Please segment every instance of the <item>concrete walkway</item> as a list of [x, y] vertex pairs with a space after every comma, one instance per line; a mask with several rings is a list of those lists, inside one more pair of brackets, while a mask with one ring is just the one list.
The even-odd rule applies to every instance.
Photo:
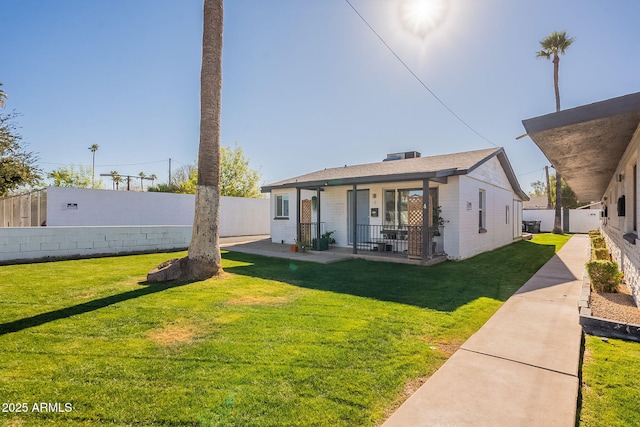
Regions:
[[574, 427], [579, 386], [579, 366], [582, 332], [579, 322], [578, 303], [589, 246], [588, 235], [574, 235], [562, 249], [510, 298], [478, 332], [468, 339], [454, 355], [385, 422], [382, 427], [451, 426], [551, 426]]

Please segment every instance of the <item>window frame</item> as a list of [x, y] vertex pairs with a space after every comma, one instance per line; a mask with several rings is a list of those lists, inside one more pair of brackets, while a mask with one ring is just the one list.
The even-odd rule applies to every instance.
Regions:
[[276, 195], [275, 200], [275, 219], [289, 219], [289, 194], [282, 194], [280, 195]]
[[482, 189], [478, 189], [478, 200], [479, 204], [478, 209], [478, 223], [479, 233], [487, 233], [486, 212], [487, 209], [486, 204], [486, 190]]

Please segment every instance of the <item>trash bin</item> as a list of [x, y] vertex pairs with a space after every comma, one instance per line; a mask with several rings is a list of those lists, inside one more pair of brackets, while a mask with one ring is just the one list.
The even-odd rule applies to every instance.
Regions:
[[540, 227], [541, 221], [528, 221], [527, 228], [528, 232], [531, 233], [536, 234], [540, 233]]

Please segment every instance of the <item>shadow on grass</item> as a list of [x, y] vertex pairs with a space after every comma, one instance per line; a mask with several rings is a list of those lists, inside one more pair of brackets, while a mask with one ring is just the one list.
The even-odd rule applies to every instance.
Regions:
[[449, 261], [428, 267], [361, 260], [356, 259], [325, 265], [233, 252], [224, 253], [223, 258], [250, 264], [225, 268], [231, 273], [279, 281], [305, 288], [341, 293], [450, 312], [481, 297], [505, 301], [523, 285], [527, 280], [555, 254], [555, 246], [538, 244], [528, 241], [519, 241], [499, 249], [457, 262]]
[[44, 313], [10, 322], [0, 324], [0, 336], [7, 334], [21, 331], [28, 328], [35, 327], [51, 322], [77, 315], [91, 312], [122, 302], [174, 288], [186, 285], [192, 282], [170, 282], [158, 284], [149, 284], [146, 282], [140, 282], [143, 287], [130, 291], [105, 297], [80, 304]]

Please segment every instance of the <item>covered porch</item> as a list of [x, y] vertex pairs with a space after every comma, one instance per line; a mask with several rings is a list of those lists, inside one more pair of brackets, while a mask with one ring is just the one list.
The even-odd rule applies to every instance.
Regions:
[[331, 188], [328, 183], [316, 187], [302, 186], [296, 188], [295, 206], [296, 244], [301, 250], [322, 251], [326, 250], [347, 249], [353, 254], [394, 257], [402, 257], [425, 262], [437, 255], [445, 256], [444, 237], [444, 221], [440, 216], [440, 208], [438, 204], [438, 186], [429, 186], [432, 182], [436, 185], [446, 184], [447, 177], [434, 177], [410, 182], [384, 182], [356, 184]]

